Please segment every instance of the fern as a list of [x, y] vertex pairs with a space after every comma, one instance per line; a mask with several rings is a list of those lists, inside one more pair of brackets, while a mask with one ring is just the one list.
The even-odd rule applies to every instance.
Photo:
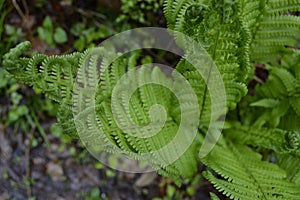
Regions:
[[[243, 85], [252, 72], [249, 66], [249, 60], [262, 63], [274, 62], [287, 53], [286, 59], [295, 51], [285, 46], [296, 47], [297, 41], [294, 35], [299, 35], [299, 18], [286, 15], [288, 11], [299, 10], [299, 1], [281, 3], [277, 1], [223, 1], [217, 2], [213, 1], [166, 1], [165, 12], [169, 28], [186, 33], [202, 44], [214, 59], [222, 75], [226, 88], [228, 108], [234, 108], [239, 99], [244, 96]], [[251, 150], [239, 145], [240, 151], [250, 151], [239, 154], [234, 144], [224, 145], [221, 150], [216, 147], [211, 154], [218, 150], [215, 156], [209, 155], [202, 161], [226, 180], [221, 180], [209, 173], [205, 173], [208, 179], [215, 184], [216, 188], [231, 198], [238, 199], [276, 199], [276, 197], [286, 199], [298, 199], [300, 189], [293, 185], [293, 194], [285, 193], [285, 187], [275, 177], [270, 176], [269, 181], [263, 168], [269, 166], [279, 173], [282, 172], [284, 181], [291, 185], [285, 178], [284, 172], [275, 165], [264, 162], [260, 165], [252, 172], [247, 169], [247, 165], [254, 165], [261, 162], [259, 158], [252, 162], [242, 159], [243, 155], [249, 155]], [[239, 143], [248, 144], [274, 150], [281, 153], [294, 153], [299, 154], [299, 132], [288, 132], [276, 129], [261, 129], [254, 127], [241, 126], [241, 127], [227, 130], [229, 139]], [[275, 128], [281, 122], [280, 120], [292, 106], [293, 111], [297, 111], [298, 93], [297, 79], [284, 69], [268, 68], [272, 72], [277, 73], [282, 84], [273, 83], [274, 88], [267, 90], [278, 92], [282, 89], [284, 94], [277, 95], [279, 99], [268, 96], [264, 99], [251, 105], [256, 106], [266, 106], [272, 110], [262, 115], [263, 121], [268, 121], [275, 119], [271, 122]], [[206, 94], [200, 93], [203, 89], [203, 81], [191, 67], [187, 67], [182, 61], [177, 67], [191, 83], [200, 98], [200, 105], [209, 104], [209, 99], [205, 98]], [[245, 175], [234, 173], [237, 169], [238, 161]], [[273, 182], [275, 187], [263, 188], [266, 182]], [[235, 153], [235, 157], [231, 161], [227, 159], [231, 151]], [[265, 123], [258, 119], [256, 125], [261, 126]], [[233, 166], [229, 171], [222, 166]], [[289, 9], [292, 5], [296, 5], [293, 9]], [[281, 99], [286, 98], [289, 103]], [[204, 112], [208, 108], [203, 106]]]
[[[196, 1], [166, 1], [165, 8], [165, 12], [169, 27], [170, 28], [188, 35], [203, 45], [210, 54], [211, 55], [223, 78], [227, 95], [227, 101], [228, 108], [233, 109], [242, 96], [246, 95], [247, 90], [245, 84], [251, 70], [248, 60], [248, 48], [249, 36], [237, 17], [236, 4], [234, 4], [230, 1], [223, 1], [220, 3], [213, 1], [203, 3]], [[198, 87], [204, 84], [201, 75], [197, 73], [193, 67], [187, 67], [185, 63], [182, 62], [178, 64], [177, 69], [189, 80], [193, 80], [192, 85], [196, 91], [204, 90]], [[204, 112], [210, 112], [206, 109], [210, 107], [209, 100], [204, 100], [206, 95], [207, 90], [204, 89], [205, 93], [199, 97], [200, 100], [199, 105], [203, 105]], [[209, 115], [202, 112], [204, 116]]]
[[[299, 97], [300, 89], [299, 81], [300, 77], [299, 70], [299, 62], [300, 56], [299, 52], [296, 52], [290, 56], [284, 56], [281, 61], [281, 65], [275, 66], [268, 66], [269, 76], [267, 80], [263, 85], [257, 85], [256, 90], [257, 95], [251, 99], [251, 106], [255, 107], [254, 112], [258, 112], [260, 117], [255, 120], [254, 125], [260, 126], [267, 125], [272, 127], [283, 126], [279, 124], [285, 123], [284, 121], [291, 122], [297, 120], [287, 120], [287, 117], [291, 116], [300, 117], [300, 99]], [[288, 127], [294, 127], [293, 125]]]
[[[140, 56], [139, 52], [133, 52], [116, 60], [107, 67], [110, 57], [116, 57], [116, 51], [106, 52], [107, 57], [102, 60], [96, 55], [106, 50], [101, 48], [88, 49], [84, 52], [58, 56], [35, 55], [30, 58], [21, 56], [31, 47], [28, 42], [22, 43], [8, 52], [4, 57], [3, 63], [6, 69], [17, 79], [43, 91], [46, 96], [60, 104], [58, 119], [65, 131], [75, 137], [77, 128], [86, 132], [83, 136], [93, 148], [101, 148], [105, 151], [115, 153], [125, 152], [133, 158], [150, 162], [159, 173], [172, 178], [176, 183], [180, 184], [180, 176], [191, 177], [197, 170], [197, 164], [200, 160], [209, 167], [203, 174], [219, 191], [232, 199], [298, 199], [300, 195], [299, 182], [299, 169], [291, 169], [299, 163], [300, 148], [298, 119], [300, 112], [299, 84], [300, 80], [299, 51], [294, 49], [299, 35], [299, 18], [288, 14], [292, 11], [300, 11], [300, 1], [232, 0], [165, 0], [164, 10], [169, 28], [188, 35], [203, 46], [214, 61], [209, 72], [215, 64], [221, 75], [226, 89], [226, 111], [216, 109], [220, 105], [214, 105], [210, 96], [213, 91], [207, 86], [214, 82], [214, 73], [208, 73], [204, 77], [183, 57], [175, 67], [188, 81], [197, 95], [199, 108], [192, 106], [191, 91], [179, 90], [179, 99], [170, 91], [159, 84], [146, 84], [134, 91], [130, 99], [125, 90], [146, 80], [163, 83], [171, 87], [183, 84], [167, 76], [157, 67], [136, 67]], [[256, 87], [256, 94], [246, 106], [251, 105], [251, 108], [243, 108], [246, 112], [241, 124], [231, 120], [226, 120], [230, 127], [224, 131], [224, 136], [209, 155], [203, 158], [198, 153], [210, 123], [216, 125], [212, 131], [218, 132], [218, 120], [235, 109], [240, 101], [247, 93], [247, 82], [252, 78], [254, 70], [253, 62], [266, 64], [270, 74], [265, 84]], [[175, 137], [182, 121], [193, 117], [193, 112], [200, 112], [199, 125], [193, 120], [181, 131], [192, 134], [192, 128], [198, 128], [198, 135], [183, 155], [176, 152], [181, 148], [178, 144], [161, 154], [156, 154], [155, 151], [165, 146]], [[273, 152], [276, 158], [276, 163], [271, 163], [247, 146], [256, 147], [263, 153]], [[120, 102], [113, 98], [114, 90], [124, 74], [131, 74], [135, 79], [131, 82], [123, 82], [116, 92]], [[161, 104], [166, 109], [163, 115], [159, 109], [154, 109], [159, 115], [148, 116], [152, 105]], [[200, 59], [191, 46], [185, 53], [185, 58], [192, 56]], [[173, 153], [180, 157], [170, 163], [162, 163], [157, 161], [171, 159]], [[178, 34], [174, 36], [178, 45], [185, 45]], [[73, 113], [72, 105], [78, 108], [77, 113]], [[217, 199], [216, 195], [211, 194], [212, 199]], [[160, 120], [161, 116], [165, 117], [166, 121]], [[186, 112], [183, 119], [181, 116], [182, 112]], [[78, 67], [87, 66], [88, 70]], [[113, 113], [117, 113], [118, 118], [114, 117]], [[90, 83], [98, 83], [97, 87]], [[150, 136], [142, 139], [141, 136]], [[254, 114], [246, 111], [251, 110]]]
[[[224, 139], [222, 144], [217, 145], [209, 155], [208, 157], [203, 160], [204, 163], [212, 168], [212, 172], [208, 171], [204, 173], [204, 176], [220, 191], [231, 199], [250, 199], [248, 200], [257, 199], [298, 199], [300, 194], [299, 187], [293, 183], [288, 181], [286, 173], [276, 165], [262, 160], [262, 156], [249, 148], [241, 145], [234, 144]], [[218, 174], [219, 178], [213, 175], [213, 171]]]
[[300, 132], [294, 131], [287, 131], [279, 129], [262, 128], [243, 125], [236, 123], [229, 129], [225, 131], [225, 135], [234, 143], [246, 144], [258, 147], [263, 147], [267, 149], [271, 149], [278, 153], [284, 153], [295, 154], [300, 155]]
[[[111, 104], [117, 105], [117, 102], [111, 102], [112, 89], [114, 88], [119, 80], [126, 72], [135, 73], [137, 77], [136, 81], [144, 80], [149, 78], [153, 81], [160, 82], [164, 82], [172, 87], [173, 82], [158, 68], [151, 69], [143, 67], [136, 71], [135, 60], [139, 58], [138, 53], [134, 53], [128, 58], [125, 57], [117, 60], [106, 70], [98, 72], [96, 67], [99, 63], [97, 53], [105, 50], [100, 48], [87, 50], [86, 52], [60, 56], [54, 56], [36, 55], [31, 58], [16, 58], [30, 47], [28, 42], [25, 42], [10, 51], [5, 57], [4, 64], [14, 77], [30, 85], [43, 91], [51, 99], [60, 103], [58, 115], [58, 121], [66, 133], [76, 137], [76, 128], [73, 117], [72, 104], [80, 106], [81, 102], [72, 102], [72, 99], [84, 99], [83, 102], [90, 100], [89, 93], [84, 93], [85, 96], [78, 96], [79, 94], [74, 93], [73, 86], [77, 68], [84, 64], [96, 70], [91, 73], [89, 71], [80, 73], [86, 75], [77, 77], [75, 86], [84, 88], [99, 79], [101, 83], [98, 88], [95, 96], [96, 104], [96, 120], [84, 110], [74, 117], [76, 122], [78, 124], [82, 123], [76, 120], [78, 116], [89, 119], [88, 124], [81, 124], [82, 130], [91, 130], [87, 133], [93, 132], [98, 133], [95, 127], [99, 127], [104, 134], [105, 132], [105, 138], [101, 138], [105, 151], [116, 153], [118, 148], [127, 152], [133, 152], [130, 155], [139, 160], [146, 160], [154, 165], [153, 166], [160, 173], [172, 177], [179, 184], [179, 174], [185, 177], [191, 176], [196, 172], [198, 159], [197, 154], [197, 147], [200, 141], [195, 141], [187, 151], [182, 155], [178, 155], [180, 158], [170, 165], [165, 165], [157, 161], [164, 159], [153, 153], [145, 157], [144, 154], [161, 149], [172, 140], [179, 128], [180, 121], [176, 120], [181, 113], [174, 113], [171, 107], [179, 103], [172, 100], [177, 98], [167, 89], [161, 86], [153, 86], [147, 85], [140, 88], [134, 94], [130, 100], [129, 107], [124, 109], [124, 105], [119, 105], [116, 112], [122, 121], [116, 122], [113, 115]], [[159, 132], [162, 122], [158, 121], [153, 124], [148, 116], [151, 105], [159, 104], [163, 105], [167, 112], [168, 116], [163, 128]], [[181, 91], [181, 97], [185, 106], [185, 111], [196, 110], [189, 105], [193, 105], [189, 97], [189, 91]], [[141, 132], [146, 136], [150, 135], [153, 131], [157, 133], [155, 136], [143, 139], [127, 134], [127, 132], [136, 133]], [[80, 137], [86, 137], [93, 139], [88, 141], [89, 145], [98, 144], [91, 135], [87, 134]], [[117, 93], [126, 95], [126, 88], [131, 88], [125, 84]], [[169, 150], [164, 152], [175, 152], [182, 147], [172, 146], [173, 150]], [[150, 123], [151, 127], [142, 127]], [[22, 64], [16, 65], [14, 64], [22, 61]], [[111, 148], [111, 142], [116, 146]], [[101, 62], [104, 66], [106, 61]], [[188, 133], [190, 128], [185, 129]], [[89, 107], [89, 103], [85, 106]], [[173, 156], [163, 155], [167, 157]]]
[[63, 99], [71, 96], [72, 86], [74, 82], [74, 78], [77, 68], [79, 62], [80, 54], [78, 53], [62, 56], [48, 56], [39, 54], [34, 56], [31, 58], [19, 58], [22, 54], [29, 50], [31, 46], [29, 42], [23, 42], [16, 47], [12, 49], [5, 55], [3, 59], [3, 63], [5, 67], [16, 79], [28, 84], [36, 88], [41, 90], [51, 99], [58, 102], [62, 102]]
[[[295, 16], [288, 15], [289, 12], [299, 10], [300, 8], [300, 0], [290, 1], [283, 1], [273, 0], [271, 1], [265, 1], [265, 6], [262, 12], [262, 17], [259, 24], [256, 28], [252, 33], [253, 41], [251, 51], [251, 59], [256, 62], [266, 63], [267, 62], [273, 62], [273, 63], [279, 59], [286, 54], [290, 54], [293, 53], [293, 49], [291, 49], [297, 47], [298, 43], [297, 39], [300, 35], [299, 29], [300, 23], [299, 17]], [[287, 48], [287, 46], [292, 47], [292, 48]]]
[[296, 185], [300, 186], [300, 167], [299, 169], [300, 162], [300, 158], [299, 156], [283, 154], [278, 154], [276, 155], [276, 159], [277, 161], [279, 166], [287, 172], [287, 178], [291, 181], [295, 183]]

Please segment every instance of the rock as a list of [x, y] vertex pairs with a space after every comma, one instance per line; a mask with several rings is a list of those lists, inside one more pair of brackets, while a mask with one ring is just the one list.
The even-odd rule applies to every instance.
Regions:
[[63, 174], [64, 176], [63, 170], [61, 166], [53, 162], [49, 162], [46, 166], [46, 170], [47, 174], [49, 174], [53, 181], [59, 181], [63, 179]]

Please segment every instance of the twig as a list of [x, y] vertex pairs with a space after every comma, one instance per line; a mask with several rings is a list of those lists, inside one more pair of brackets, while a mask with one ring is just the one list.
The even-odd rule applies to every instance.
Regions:
[[26, 17], [24, 13], [21, 9], [19, 5], [16, 0], [12, 0], [12, 2], [19, 15], [20, 15], [23, 21], [26, 21]]
[[253, 79], [259, 83], [263, 84], [265, 82], [257, 76], [253, 76], [255, 77]]
[[17, 4], [17, 0], [12, 0], [13, 5], [22, 19], [23, 26], [25, 27], [26, 31], [28, 34], [29, 40], [31, 40], [33, 36], [32, 35], [32, 34], [29, 23], [27, 23], [30, 18], [29, 15], [29, 9], [27, 4], [25, 0], [22, 0], [22, 4], [24, 8], [25, 12], [22, 11], [18, 3]]
[[22, 0], [22, 4], [24, 7], [25, 12], [25, 16], [28, 16], [29, 14], [29, 9], [27, 4], [25, 0]]
[[99, 182], [97, 178], [95, 177], [93, 177], [95, 176], [91, 174], [90, 171], [84, 170], [84, 175], [85, 173], [88, 177], [95, 185], [99, 186]]
[[81, 14], [87, 17], [91, 18], [96, 17], [102, 19], [106, 20], [104, 19], [108, 18], [106, 16], [102, 14], [91, 10], [87, 11], [86, 11], [83, 9], [79, 8], [75, 8], [75, 12], [76, 11]]

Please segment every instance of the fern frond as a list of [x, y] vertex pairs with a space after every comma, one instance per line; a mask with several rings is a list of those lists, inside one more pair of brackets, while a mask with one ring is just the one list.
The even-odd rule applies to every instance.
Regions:
[[265, 3], [265, 1], [263, 0], [254, 0], [256, 1], [250, 0], [240, 0], [238, 4], [238, 6], [239, 12], [243, 21], [248, 28], [252, 35], [253, 30], [255, 30], [257, 26], [257, 22], [259, 22], [263, 16], [263, 12], [262, 11], [264, 7]]
[[21, 56], [27, 51], [31, 48], [31, 43], [26, 41], [17, 45], [15, 48], [11, 48], [10, 51], [3, 56], [3, 60], [2, 63], [4, 68], [9, 72], [17, 79], [20, 79], [29, 78], [24, 75], [24, 69], [28, 64], [29, 60], [27, 58], [19, 59], [20, 55]]
[[[173, 157], [168, 155], [159, 155], [153, 152], [159, 150], [165, 146], [175, 137], [180, 121], [175, 120], [181, 113], [174, 114], [171, 108], [173, 100], [177, 98], [172, 94], [170, 90], [159, 85], [146, 84], [138, 88], [128, 100], [128, 88], [137, 88], [138, 83], [146, 81], [158, 83], [172, 87], [173, 82], [157, 67], [151, 68], [144, 66], [140, 68], [132, 68], [133, 59], [138, 59], [134, 53], [130, 58], [122, 57], [115, 61], [112, 65], [105, 67], [103, 63], [100, 73], [100, 81], [96, 92], [95, 99], [97, 120], [90, 119], [90, 124], [83, 125], [83, 129], [90, 129], [94, 131], [94, 127], [99, 127], [108, 140], [107, 143], [112, 143], [115, 147], [127, 152], [136, 159], [141, 160], [146, 160], [152, 164], [155, 169], [159, 169], [158, 172], [175, 179], [179, 180], [179, 174], [185, 177], [191, 176], [195, 173], [198, 159], [196, 155], [196, 147], [200, 142], [196, 142], [187, 149], [183, 155], [178, 155], [179, 159], [168, 165], [158, 162], [167, 157]], [[161, 104], [166, 111], [167, 117], [165, 124], [160, 131], [161, 122], [159, 120], [154, 124], [148, 114], [152, 105]], [[190, 110], [195, 110], [189, 102], [191, 101], [186, 90], [181, 92], [179, 96], [184, 100], [183, 105], [181, 105], [186, 112]], [[89, 77], [93, 80], [93, 74], [98, 72], [91, 74], [87, 74], [83, 77], [78, 77], [77, 81], [79, 88], [89, 84], [89, 80], [84, 77]], [[93, 56], [85, 55], [86, 64], [88, 68], [99, 64]], [[116, 98], [111, 98], [112, 91], [109, 88], [114, 88], [119, 96]], [[175, 145], [167, 153], [176, 153], [179, 148]], [[108, 147], [102, 149], [114, 153], [118, 151]], [[155, 135], [151, 136], [152, 132], [158, 130]], [[92, 134], [83, 137], [93, 138]], [[74, 99], [86, 99], [83, 96]], [[122, 82], [124, 76], [129, 77]], [[143, 134], [142, 138], [136, 134]], [[110, 106], [114, 104], [115, 110]], [[80, 104], [80, 102], [75, 102], [75, 104]], [[84, 117], [89, 119], [89, 116]], [[125, 103], [129, 101], [128, 105]], [[116, 115], [118, 120], [115, 119]]]
[[62, 99], [71, 96], [72, 86], [74, 82], [74, 79], [77, 68], [79, 62], [80, 54], [76, 53], [68, 55], [56, 56], [51, 56], [49, 57], [45, 55], [39, 54], [36, 55], [31, 58], [18, 58], [31, 46], [29, 42], [24, 42], [9, 51], [4, 57], [4, 66], [15, 78], [41, 90], [49, 98], [58, 102], [62, 102]]
[[281, 0], [270, 0], [268, 3], [268, 8], [269, 6], [268, 12], [272, 14], [277, 14], [277, 13], [281, 14], [282, 13], [286, 13], [294, 11], [296, 11], [300, 10], [300, 1], [298, 0], [291, 0], [287, 1]]
[[176, 20], [181, 19], [183, 19], [178, 17], [179, 13], [184, 14], [183, 12], [184, 12], [182, 8], [188, 7], [186, 6], [187, 2], [188, 4], [191, 3], [187, 0], [166, 0], [164, 4], [164, 8], [165, 16], [167, 20], [168, 26], [170, 29], [174, 29], [175, 27]]
[[[228, 109], [234, 109], [237, 103], [247, 92], [247, 88], [245, 84], [251, 71], [249, 60], [249, 51], [250, 33], [242, 21], [238, 16], [238, 9], [239, 3], [229, 0], [223, 0], [221, 1], [180, 1], [166, 1], [164, 10], [168, 23], [168, 27], [175, 30], [183, 33], [191, 37], [201, 44], [208, 52], [214, 61], [220, 72], [224, 83], [227, 95], [226, 101]], [[177, 64], [176, 69], [184, 75], [186, 79], [190, 82], [198, 97], [198, 104], [204, 106], [201, 110], [201, 123], [208, 123], [210, 120], [210, 104], [209, 92], [205, 87], [205, 81], [198, 72], [188, 63], [182, 61]], [[205, 77], [208, 81], [211, 77]]]
[[[259, 112], [257, 109], [252, 111], [257, 113], [256, 116], [259, 116], [254, 124], [260, 126], [264, 125], [268, 125], [272, 127], [277, 127], [282, 124], [288, 123], [292, 125], [289, 127], [298, 127], [292, 124], [292, 120], [289, 123], [287, 119], [289, 115], [295, 115], [294, 120], [297, 121], [300, 113], [300, 100], [299, 95], [300, 91], [299, 82], [299, 61], [300, 57], [298, 51], [295, 51], [295, 53], [291, 55], [283, 57], [280, 65], [269, 67], [271, 66], [267, 66], [269, 74], [267, 81], [263, 85], [259, 85], [255, 88], [256, 90], [256, 96], [255, 98], [260, 100], [253, 100], [249, 105], [257, 107], [265, 108], [264, 110], [260, 109]], [[285, 129], [294, 130], [287, 127], [283, 127]]]
[[291, 98], [290, 97], [289, 102], [290, 104], [297, 115], [300, 116], [300, 96], [296, 96]]
[[267, 99], [262, 99], [258, 101], [252, 103], [249, 105], [254, 106], [268, 108], [273, 108], [279, 105], [280, 101], [277, 99], [265, 98]]
[[61, 127], [63, 129], [64, 133], [65, 134], [73, 138], [77, 138], [78, 137], [76, 128], [73, 115], [72, 108], [72, 103], [70, 99], [64, 99], [60, 104], [59, 109], [57, 115], [58, 123]]
[[281, 168], [285, 170], [287, 174], [287, 178], [291, 181], [295, 183], [296, 185], [300, 186], [300, 158], [299, 156], [284, 154], [276, 154], [276, 161]]
[[262, 147], [267, 149], [271, 149], [278, 153], [289, 153], [296, 154], [300, 155], [300, 132], [294, 131], [287, 131], [279, 129], [271, 128], [262, 128], [244, 125], [241, 125], [236, 123], [230, 129], [226, 130], [224, 134], [232, 141], [236, 143], [245, 144], [250, 145], [250, 144], [256, 147]]
[[211, 200], [220, 200], [216, 194], [212, 193], [210, 193], [210, 196]]
[[203, 160], [205, 164], [213, 170], [219, 177], [214, 175], [211, 171], [205, 171], [204, 175], [216, 188], [219, 191], [231, 199], [247, 199], [251, 200], [256, 199], [298, 199], [300, 194], [300, 188], [296, 185], [288, 180], [285, 171], [279, 168], [277, 165], [261, 160], [262, 158], [260, 154], [256, 153], [252, 150], [250, 148], [224, 141], [222, 144], [217, 145], [209, 155]]
[[266, 1], [265, 7], [261, 9], [263, 19], [259, 21], [257, 29], [252, 30], [253, 41], [251, 49], [251, 57], [252, 61], [264, 63], [270, 62], [274, 63], [280, 58], [286, 54], [292, 54], [294, 51], [290, 48], [286, 46], [295, 48], [298, 45], [297, 36], [299, 36], [299, 32], [300, 20], [299, 16], [287, 15], [288, 11], [292, 11], [299, 10], [300, 4], [299, 0], [291, 1], [281, 1], [273, 0], [271, 1]]

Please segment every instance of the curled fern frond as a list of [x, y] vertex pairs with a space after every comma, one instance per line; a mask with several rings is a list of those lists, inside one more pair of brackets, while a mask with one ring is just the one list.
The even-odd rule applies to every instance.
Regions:
[[62, 102], [63, 98], [67, 98], [71, 96], [72, 86], [74, 82], [74, 79], [79, 61], [80, 53], [74, 53], [69, 55], [55, 56], [50, 56], [39, 54], [35, 55], [31, 58], [18, 58], [23, 54], [31, 47], [30, 43], [26, 41], [11, 49], [4, 57], [3, 64], [6, 69], [17, 79], [38, 89], [45, 93], [47, 97], [57, 102]]
[[17, 79], [26, 77], [23, 72], [24, 72], [24, 68], [26, 67], [28, 63], [28, 59], [26, 58], [20, 59], [18, 58], [31, 48], [31, 43], [27, 41], [17, 45], [15, 48], [10, 49], [10, 51], [3, 56], [3, 65], [6, 69], [8, 71]]

